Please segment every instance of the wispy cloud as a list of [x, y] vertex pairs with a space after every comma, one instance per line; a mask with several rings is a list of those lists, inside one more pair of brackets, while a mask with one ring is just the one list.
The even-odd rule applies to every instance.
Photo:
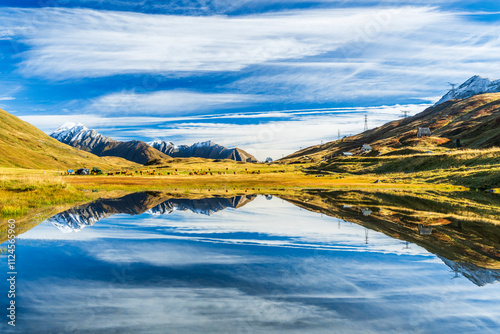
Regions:
[[128, 12], [111, 12], [82, 9], [1, 9], [0, 14], [5, 26], [13, 29], [14, 34], [20, 34], [22, 42], [30, 46], [30, 50], [25, 53], [22, 67], [24, 74], [59, 79], [82, 77], [96, 77], [127, 73], [160, 73], [204, 71], [237, 71], [249, 65], [285, 59], [298, 59], [331, 51], [360, 38], [374, 38], [381, 33], [409, 31], [437, 21], [443, 15], [428, 8], [403, 7], [398, 9], [333, 9], [318, 11], [303, 11], [239, 17], [207, 16], [202, 17], [163, 15], [151, 15]]
[[201, 109], [206, 111], [214, 109], [221, 109], [233, 107], [234, 105], [242, 106], [249, 103], [262, 102], [265, 100], [258, 96], [247, 94], [198, 93], [187, 91], [157, 91], [155, 92], [138, 94], [134, 92], [126, 92], [114, 93], [97, 98], [86, 108], [90, 111], [97, 111], [104, 114], [121, 114], [125, 113], [136, 114], [159, 114], [174, 113], [181, 115], [192, 111]]
[[[319, 10], [300, 10], [262, 14], [233, 16], [197, 16], [157, 15], [129, 12], [115, 12], [84, 9], [19, 9], [5, 8], [0, 10], [3, 31], [30, 47], [22, 55], [20, 69], [24, 75], [58, 80], [91, 77], [103, 77], [122, 74], [157, 74], [192, 77], [209, 72], [241, 72], [235, 83], [222, 86], [228, 95], [219, 97], [219, 103], [252, 100], [237, 94], [261, 94], [272, 95], [283, 101], [352, 101], [360, 98], [401, 97], [418, 98], [437, 95], [435, 91], [444, 92], [448, 80], [460, 82], [475, 74], [500, 77], [500, 70], [495, 70], [500, 46], [496, 26], [467, 18], [474, 13], [444, 11], [435, 7], [397, 7], [401, 2], [384, 1], [384, 7], [334, 8]], [[153, 108], [165, 93], [132, 96], [127, 93], [115, 93], [93, 101], [95, 105], [113, 103], [117, 100]], [[193, 110], [196, 103], [181, 104], [182, 96], [178, 96], [165, 107]], [[260, 1], [239, 1], [239, 6]]]

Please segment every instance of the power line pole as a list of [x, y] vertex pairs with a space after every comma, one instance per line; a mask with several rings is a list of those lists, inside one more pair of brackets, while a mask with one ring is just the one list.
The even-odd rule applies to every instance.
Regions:
[[452, 96], [455, 97], [455, 93], [456, 91], [455, 86], [456, 88], [457, 84], [451, 83], [449, 82], [448, 84], [452, 87], [451, 92], [452, 92]]
[[367, 131], [368, 129], [368, 117], [367, 113], [364, 117], [364, 131]]
[[342, 139], [341, 138], [341, 133], [339, 128], [338, 133], [338, 140]]
[[402, 110], [401, 112], [403, 115], [399, 117], [403, 117], [401, 118], [406, 119], [409, 115], [410, 111], [408, 110]]

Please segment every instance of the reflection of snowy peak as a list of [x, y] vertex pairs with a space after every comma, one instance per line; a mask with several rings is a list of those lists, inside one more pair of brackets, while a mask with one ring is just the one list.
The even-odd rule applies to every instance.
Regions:
[[64, 233], [76, 232], [80, 231], [84, 228], [112, 215], [123, 213], [131, 215], [137, 215], [146, 212], [157, 215], [170, 213], [175, 210], [184, 211], [190, 211], [194, 213], [209, 215], [228, 208], [238, 208], [253, 200], [256, 196], [238, 196], [230, 198], [183, 199], [169, 199], [165, 200], [161, 193], [153, 192], [143, 192], [128, 195], [117, 199], [103, 199], [67, 210], [52, 217], [47, 220]]
[[150, 142], [149, 145], [163, 153], [169, 156], [179, 158], [197, 157], [211, 159], [231, 159], [237, 161], [257, 161], [254, 157], [246, 152], [238, 148], [230, 149], [210, 141], [196, 143], [190, 146], [186, 145], [181, 145], [179, 146], [175, 145], [171, 142], [155, 140], [157, 141]]
[[190, 211], [197, 214], [211, 215], [216, 212], [221, 211], [227, 208], [236, 208], [244, 205], [255, 198], [255, 196], [238, 196], [230, 198], [218, 198], [196, 199], [171, 199], [166, 201], [155, 207], [147, 211], [154, 215], [168, 214], [174, 211]]
[[104, 217], [100, 217], [96, 219], [95, 217], [91, 216], [86, 216], [78, 214], [74, 214], [69, 212], [64, 212], [54, 216], [47, 220], [47, 222], [50, 222], [62, 232], [65, 233], [78, 232], [84, 228], [84, 227], [92, 225]]
[[464, 262], [455, 262], [442, 257], [438, 256], [444, 263], [454, 271], [462, 275], [478, 286], [484, 286], [488, 284], [492, 284], [500, 282], [500, 270], [487, 269], [478, 267], [472, 264]]
[[500, 80], [493, 81], [493, 80], [487, 78], [483, 78], [479, 76], [473, 76], [454, 90], [452, 89], [437, 102], [436, 105], [454, 99], [465, 99], [475, 95], [483, 94], [488, 93], [496, 93], [500, 92]]

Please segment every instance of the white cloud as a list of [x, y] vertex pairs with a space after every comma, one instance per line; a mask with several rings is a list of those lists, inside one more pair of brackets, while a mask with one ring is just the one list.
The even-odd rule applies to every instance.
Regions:
[[334, 50], [354, 41], [363, 40], [375, 41], [378, 36], [387, 33], [402, 33], [443, 20], [443, 14], [428, 8], [403, 7], [398, 9], [332, 9], [317, 11], [304, 11], [236, 17], [211, 16], [207, 17], [138, 14], [130, 12], [111, 12], [82, 9], [1, 9], [0, 14], [4, 26], [13, 29], [13, 33], [21, 34], [22, 40], [32, 48], [24, 54], [25, 59], [22, 67], [24, 74], [59, 79], [81, 77], [96, 77], [127, 73], [160, 73], [206, 71], [237, 71], [249, 65], [287, 59], [297, 59]]
[[100, 97], [94, 100], [88, 108], [91, 111], [97, 111], [104, 114], [129, 112], [135, 114], [158, 114], [173, 113], [182, 114], [192, 111], [201, 109], [205, 110], [228, 108], [237, 104], [242, 105], [263, 100], [259, 97], [248, 94], [221, 94], [200, 93], [185, 91], [157, 91], [151, 93], [137, 94], [133, 92], [126, 92], [114, 93]]
[[17, 98], [9, 96], [3, 96], [5, 97], [0, 97], [0, 101], [7, 101], [14, 100]]

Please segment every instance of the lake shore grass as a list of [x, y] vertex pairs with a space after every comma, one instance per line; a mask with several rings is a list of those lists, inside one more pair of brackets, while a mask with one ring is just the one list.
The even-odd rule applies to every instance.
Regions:
[[108, 171], [112, 173], [122, 172], [130, 175], [94, 175], [87, 176], [65, 175], [63, 171], [22, 169], [16, 168], [0, 168], [0, 218], [15, 218], [27, 215], [30, 211], [45, 207], [90, 201], [97, 198], [113, 196], [117, 194], [152, 190], [189, 195], [196, 194], [226, 196], [252, 193], [271, 194], [308, 189], [386, 189], [457, 191], [467, 190], [466, 188], [448, 184], [436, 184], [421, 182], [393, 182], [389, 180], [377, 183], [380, 177], [374, 174], [360, 175], [345, 173], [336, 173], [319, 176], [303, 172], [311, 165], [298, 166], [292, 165], [239, 163], [232, 161], [213, 162], [200, 159], [177, 159], [170, 164], [158, 166], [143, 166], [134, 170]]

